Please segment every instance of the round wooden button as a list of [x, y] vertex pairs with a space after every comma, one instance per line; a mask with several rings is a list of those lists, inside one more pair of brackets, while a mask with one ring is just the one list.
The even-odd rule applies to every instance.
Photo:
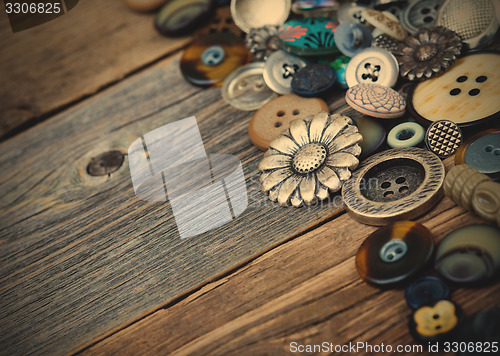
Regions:
[[165, 3], [168, 0], [123, 0], [123, 1], [127, 7], [134, 11], [141, 12], [147, 12], [155, 10]]
[[213, 10], [214, 4], [212, 0], [170, 0], [161, 8], [156, 17], [155, 22], [156, 29], [162, 34], [168, 36], [177, 36], [186, 34], [198, 27], [209, 19], [210, 15]]
[[406, 103], [404, 98], [397, 92], [391, 88], [385, 86], [373, 84], [359, 84], [351, 87], [347, 90], [345, 98], [347, 103], [353, 108], [363, 114], [379, 118], [386, 118], [388, 119], [402, 117], [406, 111]]
[[264, 151], [269, 148], [269, 142], [280, 136], [281, 132], [289, 128], [292, 121], [298, 119], [302, 119], [322, 111], [328, 111], [328, 106], [324, 101], [318, 98], [304, 98], [291, 93], [274, 99], [262, 106], [253, 116], [250, 121], [249, 128], [249, 135], [252, 142], [255, 146]]

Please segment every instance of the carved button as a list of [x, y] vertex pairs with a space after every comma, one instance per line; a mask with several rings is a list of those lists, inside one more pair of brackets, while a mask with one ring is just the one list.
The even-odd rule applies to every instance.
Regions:
[[362, 151], [360, 156], [360, 160], [364, 160], [366, 158], [370, 156], [378, 150], [382, 145], [385, 141], [386, 137], [386, 132], [383, 126], [379, 122], [378, 120], [371, 118], [367, 116], [354, 117], [353, 120], [358, 128], [359, 131], [363, 137], [363, 140], [360, 144]]
[[261, 60], [266, 61], [271, 54], [279, 49], [278, 27], [274, 26], [266, 26], [261, 28], [251, 29], [247, 35], [245, 41], [247, 46], [252, 54], [257, 60]]
[[447, 120], [441, 120], [435, 122], [428, 127], [425, 136], [426, 145], [429, 150], [442, 158], [448, 157], [456, 153], [462, 142], [462, 133], [457, 124]]
[[398, 44], [399, 42], [393, 38], [385, 34], [380, 34], [373, 39], [371, 45], [373, 47], [377, 47], [388, 51], [392, 53], [394, 53], [397, 49]]
[[289, 14], [291, 6], [291, 0], [275, 0], [271, 1], [265, 0], [231, 0], [230, 9], [235, 23], [240, 29], [247, 33], [253, 28], [259, 28], [270, 25], [279, 26], [283, 24], [287, 18]]
[[297, 74], [293, 78], [291, 83], [292, 91], [297, 94], [303, 96], [318, 96], [324, 94], [334, 86], [336, 78], [336, 74], [332, 67], [325, 64], [311, 64], [299, 70]]
[[147, 12], [155, 10], [165, 3], [168, 0], [123, 0], [126, 5], [132, 10], [139, 12]]
[[358, 23], [348, 22], [339, 25], [336, 30], [335, 35], [335, 43], [338, 49], [345, 55], [349, 57], [353, 57], [357, 53], [363, 49], [370, 47], [372, 39], [372, 36], [369, 30], [364, 26]]
[[265, 64], [263, 76], [266, 83], [272, 90], [279, 94], [288, 94], [292, 92], [291, 83], [293, 78], [300, 69], [306, 66], [307, 63], [299, 57], [292, 55], [281, 50], [280, 50], [270, 55]]
[[366, 9], [361, 12], [361, 16], [376, 29], [378, 34], [384, 33], [394, 38], [399, 41], [401, 41], [405, 39], [407, 35], [406, 31], [401, 25], [399, 21], [396, 16], [389, 12], [384, 12], [371, 9]]
[[185, 51], [181, 59], [180, 65], [181, 71], [185, 78], [193, 84], [201, 86], [216, 86], [221, 85], [226, 76], [239, 67], [247, 63], [250, 59], [250, 53], [241, 39], [230, 33], [216, 33], [203, 36], [193, 42]]
[[500, 53], [476, 53], [467, 55], [458, 59], [452, 67], [440, 76], [415, 84], [410, 90], [408, 97], [409, 109], [412, 115], [427, 125], [433, 122], [446, 119], [458, 124], [462, 128], [475, 125], [484, 124], [499, 117], [500, 107], [500, 70]]
[[356, 255], [356, 266], [358, 273], [363, 280], [369, 283], [379, 286], [387, 286], [402, 282], [410, 278], [427, 265], [431, 258], [434, 248], [433, 236], [427, 228], [417, 222], [407, 221], [399, 221], [391, 225], [380, 228], [370, 235], [361, 245]]
[[448, 299], [450, 294], [450, 290], [445, 280], [437, 276], [427, 275], [419, 278], [412, 282], [405, 290], [405, 298], [409, 307], [413, 309], [417, 309], [425, 305], [433, 304], [440, 300]]
[[471, 225], [459, 229], [447, 235], [439, 244], [437, 248], [435, 266], [436, 271], [445, 278], [457, 283], [472, 283], [485, 281], [490, 279], [497, 275], [500, 269], [500, 230], [491, 226], [485, 225]]
[[463, 315], [460, 309], [452, 302], [448, 300], [441, 300], [429, 306], [423, 306], [414, 311], [414, 312], [410, 319], [410, 330], [414, 338], [421, 342], [432, 342], [449, 340], [452, 335], [458, 331], [463, 321]]
[[385, 225], [397, 220], [413, 218], [422, 214], [431, 208], [441, 197], [441, 188], [445, 174], [444, 167], [440, 159], [429, 151], [414, 147], [408, 148], [396, 148], [381, 152], [367, 158], [353, 174], [351, 179], [344, 184], [342, 194], [348, 213], [355, 219], [363, 223], [374, 225]]
[[417, 123], [411, 122], [408, 122], [397, 125], [389, 132], [387, 139], [387, 143], [391, 148], [404, 147], [411, 147], [418, 146], [424, 140], [425, 132], [422, 126]]
[[346, 93], [346, 102], [354, 109], [366, 115], [381, 118], [388, 118], [386, 119], [397, 118], [403, 116], [406, 110], [406, 103], [404, 98], [397, 92], [389, 87], [373, 84], [359, 84], [349, 88]]
[[487, 174], [494, 178], [498, 178], [500, 175], [500, 129], [489, 129], [480, 132], [469, 139], [458, 149], [455, 158], [455, 164], [466, 164], [481, 173]]
[[373, 47], [359, 51], [350, 61], [346, 70], [346, 80], [349, 87], [359, 84], [376, 84], [384, 86], [391, 87], [396, 84], [399, 74], [399, 67], [398, 62], [394, 55], [386, 50], [379, 48]]
[[167, 2], [159, 11], [155, 19], [155, 28], [161, 33], [167, 36], [176, 36], [186, 34], [195, 28], [200, 26], [208, 20], [213, 9], [213, 0], [173, 0]]
[[270, 141], [279, 137], [282, 132], [290, 127], [290, 124], [293, 120], [305, 118], [320, 112], [328, 110], [328, 106], [323, 100], [316, 98], [303, 98], [293, 94], [289, 94], [274, 99], [263, 106], [254, 114], [249, 123], [249, 135], [252, 142], [255, 146], [262, 150], [268, 150]]
[[412, 34], [418, 32], [418, 29], [434, 27], [436, 21], [439, 8], [444, 0], [422, 0], [418, 1], [409, 2], [407, 6], [403, 10], [401, 14], [400, 21], [403, 27]]
[[240, 110], [249, 111], [258, 109], [263, 105], [277, 96], [265, 83], [263, 78], [264, 62], [255, 62], [239, 68], [232, 72], [225, 80], [221, 90], [223, 99], [234, 107]]

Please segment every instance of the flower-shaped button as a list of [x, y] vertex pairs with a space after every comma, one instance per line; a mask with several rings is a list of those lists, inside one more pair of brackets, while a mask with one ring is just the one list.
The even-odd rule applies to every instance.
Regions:
[[266, 26], [259, 28], [251, 29], [246, 38], [245, 41], [248, 48], [255, 59], [265, 61], [271, 54], [279, 49], [278, 27], [274, 26]]
[[329, 192], [337, 192], [342, 186], [343, 182], [350, 178], [352, 170], [356, 168], [359, 162], [357, 158], [361, 152], [360, 144], [362, 137], [350, 118], [336, 114], [330, 115], [326, 112], [320, 112], [311, 118], [295, 120], [291, 124], [290, 129], [285, 131], [281, 136], [270, 143], [270, 148], [265, 154], [259, 165], [259, 169], [262, 173], [260, 179], [262, 192], [269, 194], [269, 199], [277, 202], [282, 206], [292, 205], [296, 207], [313, 204], [318, 200], [324, 200], [329, 196]]
[[424, 342], [438, 341], [447, 339], [458, 330], [463, 320], [463, 315], [459, 308], [452, 302], [448, 300], [441, 300], [429, 306], [423, 306], [415, 310], [410, 320], [410, 330], [415, 339]]

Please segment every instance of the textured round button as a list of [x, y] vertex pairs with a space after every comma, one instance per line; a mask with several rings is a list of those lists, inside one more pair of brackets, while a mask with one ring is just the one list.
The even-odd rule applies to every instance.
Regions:
[[460, 328], [463, 322], [463, 315], [460, 309], [452, 302], [448, 300], [441, 300], [431, 305], [427, 306], [423, 306], [414, 311], [409, 324], [411, 333], [415, 339], [421, 342], [432, 342], [449, 340]]
[[426, 131], [425, 138], [426, 145], [429, 150], [442, 158], [448, 157], [456, 153], [462, 142], [463, 138], [462, 133], [457, 124], [447, 120], [440, 120], [431, 124]]
[[373, 39], [371, 45], [373, 47], [377, 47], [388, 51], [392, 53], [394, 53], [397, 49], [398, 45], [398, 41], [391, 37], [385, 34], [380, 34]]
[[193, 84], [201, 86], [212, 86], [221, 85], [226, 76], [230, 74], [235, 69], [247, 63], [250, 59], [250, 54], [243, 41], [234, 35], [229, 33], [217, 33], [203, 36], [193, 42], [185, 51], [181, 59], [180, 65], [181, 71], [185, 78]]
[[397, 92], [389, 87], [373, 84], [359, 84], [349, 88], [346, 93], [346, 102], [354, 109], [366, 115], [381, 118], [385, 118], [389, 119], [403, 116], [406, 110], [406, 103], [404, 98]]
[[353, 174], [351, 179], [344, 183], [342, 192], [343, 200], [349, 214], [355, 219], [363, 223], [374, 225], [385, 225], [401, 219], [410, 219], [420, 215], [431, 208], [442, 196], [441, 189], [445, 175], [444, 167], [441, 161], [437, 156], [426, 150], [414, 147], [408, 148], [397, 148], [384, 151], [369, 157], [365, 159]]
[[319, 112], [328, 110], [328, 106], [323, 100], [316, 98], [303, 98], [294, 94], [290, 94], [275, 98], [260, 108], [252, 117], [249, 124], [249, 135], [252, 142], [255, 146], [262, 150], [267, 150], [269, 147], [269, 142], [278, 137], [285, 130], [289, 128], [292, 121], [298, 119], [302, 119], [315, 114]]
[[338, 53], [338, 50], [335, 44], [335, 33], [338, 23], [335, 19], [321, 18], [301, 18], [287, 21], [284, 25], [280, 27], [279, 32], [280, 44], [282, 48], [291, 53], [302, 56], [320, 56]]
[[230, 8], [234, 21], [239, 28], [248, 33], [253, 28], [258, 28], [270, 25], [279, 26], [283, 24], [289, 15], [291, 4], [291, 0], [275, 0], [271, 1], [267, 0], [231, 0]]
[[401, 25], [397, 17], [389, 12], [383, 12], [371, 9], [366, 9], [362, 11], [361, 16], [369, 23], [382, 33], [384, 33], [394, 38], [399, 41], [401, 41], [405, 39], [407, 35], [406, 31]]
[[383, 126], [379, 122], [378, 120], [371, 118], [367, 116], [354, 117], [353, 120], [358, 128], [359, 131], [363, 137], [363, 140], [360, 144], [362, 151], [360, 156], [360, 160], [363, 160], [371, 155], [379, 149], [385, 141], [386, 137], [386, 132]]
[[373, 47], [359, 51], [350, 61], [346, 70], [346, 80], [349, 87], [362, 83], [377, 84], [389, 87], [395, 86], [399, 75], [399, 65], [397, 60], [392, 53], [380, 48]]
[[291, 83], [293, 78], [297, 72], [307, 64], [303, 59], [280, 50], [270, 55], [265, 64], [263, 76], [267, 85], [278, 94], [288, 94], [292, 92]]
[[441, 75], [418, 83], [411, 87], [408, 96], [409, 109], [412, 116], [423, 122], [426, 126], [433, 122], [445, 119], [456, 123], [462, 128], [475, 125], [484, 124], [500, 117], [500, 70], [500, 53], [474, 53], [459, 58], [451, 68]]
[[425, 227], [417, 222], [407, 221], [399, 221], [391, 225], [380, 228], [370, 235], [361, 245], [356, 255], [356, 266], [358, 273], [363, 280], [369, 283], [379, 286], [385, 286], [398, 283], [407, 280], [423, 268], [430, 261], [434, 249], [434, 245], [432, 233]]
[[339, 23], [356, 22], [364, 25], [368, 23], [364, 20], [361, 15], [362, 11], [366, 9], [366, 6], [364, 6], [355, 2], [351, 2], [341, 6], [338, 11], [338, 19]]
[[409, 307], [413, 309], [417, 309], [425, 305], [433, 304], [440, 300], [448, 299], [450, 294], [450, 290], [445, 280], [437, 276], [427, 275], [419, 278], [412, 282], [405, 290], [405, 298]]
[[256, 110], [269, 101], [276, 97], [276, 95], [265, 83], [263, 78], [264, 62], [255, 62], [239, 68], [232, 72], [225, 80], [221, 90], [223, 99], [237, 109], [247, 111]]
[[168, 0], [123, 0], [126, 5], [132, 10], [139, 12], [147, 12], [155, 10], [165, 3]]
[[421, 0], [417, 1], [409, 2], [407, 6], [403, 10], [401, 14], [400, 21], [403, 27], [410, 33], [416, 33], [419, 29], [426, 28], [432, 28], [435, 24], [437, 18], [437, 14], [440, 6], [444, 0]]
[[323, 94], [333, 87], [336, 78], [336, 74], [332, 67], [325, 64], [311, 64], [299, 70], [293, 78], [291, 83], [292, 91], [296, 94], [303, 96], [317, 96]]
[[335, 43], [338, 49], [345, 55], [349, 57], [353, 56], [361, 50], [370, 47], [372, 39], [371, 32], [364, 26], [358, 23], [351, 22], [347, 22], [339, 25], [335, 32]]
[[500, 175], [500, 129], [489, 129], [480, 132], [469, 139], [457, 150], [455, 158], [455, 164], [466, 164], [481, 173], [487, 174], [495, 178]]
[[470, 225], [459, 229], [449, 234], [439, 243], [436, 254], [435, 268], [438, 273], [444, 277], [456, 283], [468, 283], [479, 282], [487, 280], [498, 274], [500, 267], [500, 230], [491, 226], [485, 225]]
[[413, 147], [418, 145], [424, 140], [425, 132], [423, 127], [417, 123], [411, 122], [406, 122], [400, 124], [396, 126], [390, 131], [388, 135], [387, 140], [388, 145], [392, 148], [403, 147]]
[[255, 59], [265, 61], [271, 54], [279, 49], [278, 27], [274, 26], [264, 26], [266, 27], [251, 29], [247, 35], [245, 41], [248, 48]]
[[176, 36], [185, 34], [198, 27], [208, 20], [213, 9], [213, 0], [170, 0], [159, 11], [155, 19], [155, 28], [161, 33], [168, 36]]

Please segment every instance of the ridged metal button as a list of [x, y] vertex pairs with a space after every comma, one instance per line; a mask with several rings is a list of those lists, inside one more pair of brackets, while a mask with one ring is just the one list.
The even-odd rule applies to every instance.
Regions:
[[346, 70], [346, 79], [348, 87], [363, 83], [376, 84], [391, 87], [396, 84], [399, 74], [399, 65], [397, 60], [393, 54], [384, 49], [371, 47], [360, 51], [351, 59]]
[[269, 25], [279, 26], [283, 24], [289, 15], [291, 6], [291, 0], [231, 0], [230, 8], [235, 24], [242, 30], [247, 33], [253, 28], [260, 28]]
[[292, 92], [291, 83], [292, 79], [299, 70], [307, 65], [305, 61], [299, 57], [290, 54], [284, 51], [280, 50], [270, 55], [265, 64], [263, 75], [266, 84], [274, 91], [279, 94], [288, 94]]
[[429, 150], [442, 158], [445, 158], [455, 154], [462, 143], [463, 138], [462, 133], [458, 125], [448, 120], [441, 120], [435, 122], [428, 127], [425, 136], [426, 145]]

